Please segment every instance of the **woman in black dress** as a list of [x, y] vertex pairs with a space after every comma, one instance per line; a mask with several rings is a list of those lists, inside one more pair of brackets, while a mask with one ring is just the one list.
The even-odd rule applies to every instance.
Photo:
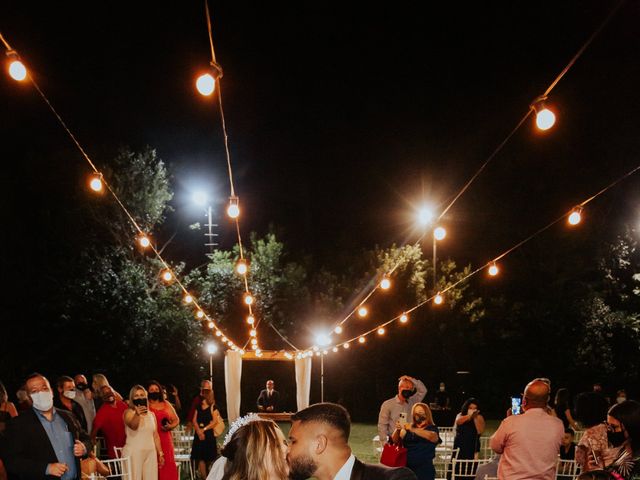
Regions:
[[210, 465], [215, 461], [218, 456], [216, 440], [214, 432], [214, 428], [221, 418], [215, 403], [213, 391], [208, 388], [202, 388], [200, 394], [203, 399], [194, 414], [192, 421], [195, 431], [191, 454], [191, 460], [195, 462], [198, 473], [199, 472], [201, 479], [205, 479]]
[[475, 398], [469, 398], [462, 406], [460, 412], [455, 418], [456, 434], [454, 440], [454, 448], [459, 448], [458, 459], [473, 460], [480, 448], [480, 443], [479, 439], [485, 428], [485, 421], [479, 410], [479, 404]]
[[572, 428], [575, 432], [578, 428], [576, 423], [571, 414], [569, 405], [570, 395], [568, 388], [560, 388], [557, 392], [555, 398], [555, 404], [554, 411], [556, 416], [563, 422], [565, 429]]

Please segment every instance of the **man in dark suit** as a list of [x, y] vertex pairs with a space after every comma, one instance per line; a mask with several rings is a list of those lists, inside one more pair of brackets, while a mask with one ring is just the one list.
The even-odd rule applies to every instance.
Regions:
[[278, 411], [278, 406], [280, 398], [280, 394], [274, 388], [274, 381], [269, 379], [266, 383], [266, 389], [262, 390], [257, 400], [257, 406], [259, 411], [272, 413]]
[[287, 451], [287, 459], [290, 469], [290, 479], [295, 480], [305, 480], [312, 477], [322, 480], [416, 480], [414, 473], [406, 468], [391, 468], [381, 465], [366, 464], [355, 458], [348, 443], [350, 431], [350, 418], [346, 408], [332, 403], [318, 403], [298, 412], [291, 417], [292, 424], [289, 434], [289, 443]]
[[10, 477], [22, 480], [38, 480], [59, 478], [63, 480], [81, 479], [80, 458], [85, 456], [91, 448], [90, 438], [72, 414], [64, 410], [58, 410], [53, 405], [53, 393], [47, 379], [39, 374], [32, 374], [26, 380], [26, 390], [33, 403], [33, 408], [26, 410], [10, 421], [6, 433], [6, 464]]

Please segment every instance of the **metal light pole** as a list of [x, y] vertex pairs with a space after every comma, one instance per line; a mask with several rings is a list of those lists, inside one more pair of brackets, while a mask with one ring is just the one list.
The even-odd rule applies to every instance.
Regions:
[[207, 217], [208, 221], [206, 226], [208, 227], [208, 233], [204, 233], [207, 238], [207, 241], [204, 246], [209, 246], [210, 253], [214, 253], [213, 252], [214, 247], [218, 245], [217, 243], [213, 242], [213, 237], [217, 237], [219, 235], [213, 233], [213, 227], [217, 227], [218, 225], [212, 223], [212, 208], [209, 204], [207, 211]]
[[217, 347], [213, 342], [209, 342], [206, 346], [207, 351], [209, 355], [209, 370], [211, 385], [213, 385], [213, 365], [212, 360], [213, 354], [217, 352]]
[[321, 402], [324, 402], [324, 354], [321, 354]]

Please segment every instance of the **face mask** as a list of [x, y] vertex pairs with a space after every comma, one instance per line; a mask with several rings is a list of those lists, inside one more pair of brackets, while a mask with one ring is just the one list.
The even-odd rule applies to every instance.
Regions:
[[616, 398], [616, 402], [619, 404], [625, 401], [626, 401], [626, 397], [621, 397], [623, 396]]
[[625, 441], [626, 440], [625, 435], [623, 431], [619, 431], [621, 432], [607, 432], [607, 435], [608, 441], [612, 446], [616, 447], [620, 447]]
[[418, 424], [423, 422], [426, 420], [426, 416], [424, 415], [414, 415], [414, 419], [415, 423], [419, 423]]
[[53, 405], [53, 393], [50, 391], [41, 391], [43, 392], [32, 393], [31, 396], [32, 401], [35, 408], [41, 411], [47, 411], [51, 409]]
[[107, 396], [109, 397], [104, 397], [103, 400], [104, 402], [109, 403], [114, 403], [115, 401], [115, 397], [112, 395]]
[[65, 391], [63, 392], [63, 396], [69, 399], [74, 399], [76, 396], [76, 391], [74, 390], [68, 390], [70, 391]]
[[148, 394], [148, 398], [151, 400], [155, 401], [159, 401], [163, 400], [163, 396], [161, 392], [149, 392]]
[[404, 399], [408, 399], [413, 395], [413, 391], [411, 390], [402, 390], [401, 393], [402, 397], [406, 398]]
[[83, 391], [88, 389], [89, 388], [88, 384], [84, 383], [78, 383], [76, 386], [77, 389]]
[[477, 411], [477, 409], [473, 409], [469, 408], [468, 411], [468, 415], [472, 415], [473, 413]]

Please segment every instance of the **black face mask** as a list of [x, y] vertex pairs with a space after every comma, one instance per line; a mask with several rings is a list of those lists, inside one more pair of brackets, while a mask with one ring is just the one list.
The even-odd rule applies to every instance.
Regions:
[[84, 383], [78, 383], [77, 385], [76, 383], [76, 388], [79, 390], [83, 391], [88, 389], [89, 388], [88, 384]]
[[415, 423], [419, 424], [425, 421], [426, 420], [426, 416], [424, 415], [415, 415], [414, 418]]
[[414, 391], [412, 390], [402, 390], [401, 393], [402, 397], [406, 398], [404, 399], [409, 399], [414, 393]]
[[625, 441], [626, 440], [625, 435], [623, 431], [619, 431], [621, 432], [607, 432], [607, 434], [608, 442], [614, 447], [620, 447]]
[[138, 406], [147, 406], [147, 398], [139, 398], [137, 399], [133, 399], [132, 401], [133, 405]]
[[163, 400], [163, 396], [161, 392], [150, 392], [148, 393], [148, 397], [150, 400], [157, 401], [161, 401]]

